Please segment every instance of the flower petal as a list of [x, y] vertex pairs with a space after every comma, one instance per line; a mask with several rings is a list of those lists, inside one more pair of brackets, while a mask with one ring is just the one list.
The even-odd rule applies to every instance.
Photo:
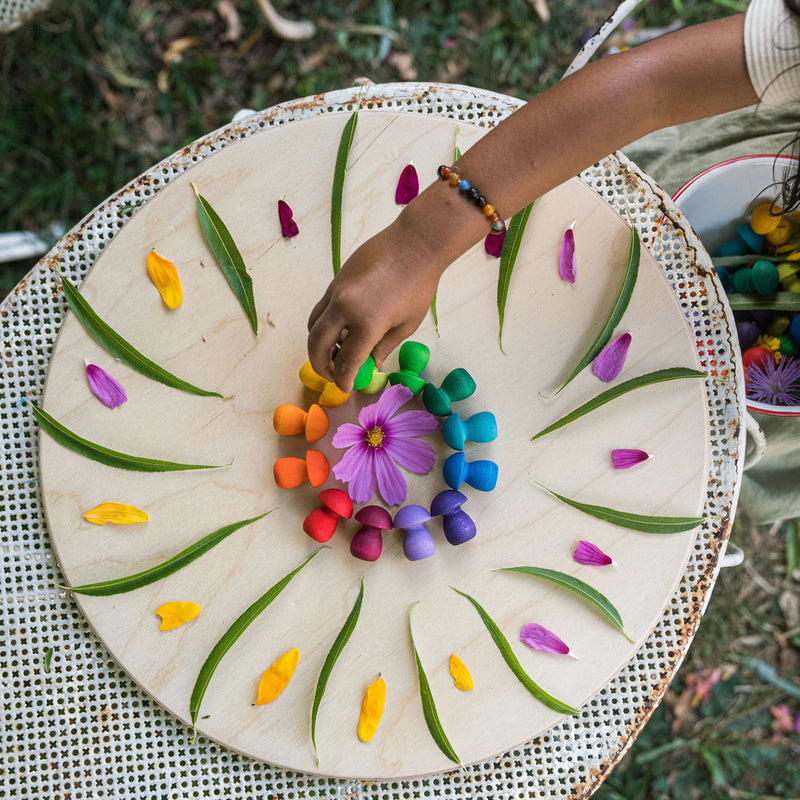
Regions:
[[585, 565], [602, 566], [610, 565], [614, 563], [611, 558], [598, 547], [592, 543], [584, 540], [580, 540], [573, 554], [573, 558], [577, 563]]
[[293, 676], [299, 660], [299, 650], [295, 648], [285, 653], [280, 657], [262, 674], [257, 691], [256, 705], [261, 705], [269, 703], [276, 699], [286, 687]]
[[387, 688], [384, 679], [380, 676], [368, 686], [363, 697], [357, 730], [357, 735], [362, 742], [369, 742], [374, 735], [380, 722], [384, 708]]
[[390, 457], [401, 466], [410, 471], [421, 474], [427, 474], [433, 468], [436, 458], [436, 454], [433, 448], [426, 442], [420, 440], [397, 437], [399, 438], [384, 439], [382, 446], [385, 455]]
[[348, 485], [348, 494], [353, 501], [357, 503], [366, 502], [372, 498], [375, 492], [376, 482], [375, 460], [373, 456], [375, 450], [364, 443], [351, 447], [333, 469], [334, 476], [339, 480]]
[[359, 413], [358, 422], [366, 431], [375, 426], [380, 426], [413, 397], [411, 390], [401, 384], [396, 384], [385, 389], [380, 398], [376, 403], [363, 407]]
[[496, 258], [501, 258], [502, 250], [504, 244], [506, 233], [505, 229], [499, 233], [491, 232], [485, 237], [484, 244], [484, 248], [486, 253]]
[[350, 423], [343, 423], [338, 428], [332, 439], [332, 446], [339, 448], [347, 448], [364, 442], [365, 432], [361, 426]]
[[155, 612], [162, 620], [159, 630], [171, 630], [184, 624], [198, 615], [201, 611], [199, 604], [189, 601], [173, 601], [162, 604]]
[[401, 173], [396, 190], [395, 199], [397, 204], [405, 205], [417, 196], [419, 192], [419, 181], [417, 172], [413, 164], [408, 164]]
[[114, 524], [128, 524], [139, 523], [149, 520], [148, 514], [139, 508], [129, 505], [112, 502], [105, 502], [91, 509], [83, 514], [84, 518], [93, 524], [102, 525], [109, 523]]
[[438, 420], [429, 412], [422, 410], [411, 410], [397, 415], [383, 423], [382, 428], [387, 437], [394, 438], [399, 436], [410, 437], [422, 436], [436, 431], [439, 425]]
[[278, 201], [278, 214], [282, 232], [283, 238], [291, 238], [295, 236], [300, 232], [297, 224], [293, 218], [293, 212], [291, 208], [283, 199]]
[[118, 407], [128, 399], [125, 391], [121, 384], [112, 376], [102, 368], [93, 364], [86, 364], [86, 373], [90, 388], [93, 394], [104, 404], [110, 408]]
[[611, 451], [612, 464], [615, 469], [627, 469], [648, 459], [650, 454], [640, 449], [622, 449], [615, 449]]
[[159, 292], [164, 302], [170, 309], [174, 309], [182, 304], [182, 285], [175, 264], [159, 254], [155, 250], [151, 250], [147, 258], [147, 269], [149, 277]]
[[449, 672], [453, 679], [455, 687], [463, 691], [471, 691], [474, 687], [474, 681], [468, 669], [461, 659], [455, 654], [451, 654], [449, 662]]
[[408, 492], [406, 482], [399, 468], [385, 451], [374, 450], [374, 465], [380, 494], [386, 504], [391, 506], [401, 504], [406, 498]]
[[574, 233], [572, 227], [568, 227], [564, 233], [559, 258], [559, 273], [561, 278], [568, 283], [574, 283], [576, 279], [576, 259], [574, 237]]
[[520, 635], [520, 641], [533, 649], [548, 652], [565, 655], [571, 651], [567, 644], [555, 634], [537, 623], [529, 623], [524, 626]]
[[605, 382], [609, 382], [615, 379], [623, 369], [632, 338], [629, 333], [625, 333], [608, 343], [594, 360], [592, 370], [595, 375]]

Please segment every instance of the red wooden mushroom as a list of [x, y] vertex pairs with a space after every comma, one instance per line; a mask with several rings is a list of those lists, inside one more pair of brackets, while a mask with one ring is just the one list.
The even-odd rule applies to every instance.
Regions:
[[380, 506], [368, 505], [356, 512], [355, 519], [363, 524], [353, 537], [350, 547], [351, 554], [358, 559], [372, 562], [378, 559], [382, 551], [382, 531], [393, 528], [392, 518], [388, 511]]
[[332, 488], [319, 493], [319, 497], [323, 505], [310, 513], [303, 522], [303, 530], [314, 540], [323, 543], [328, 541], [334, 535], [339, 517], [348, 518], [352, 517], [353, 503], [347, 493], [340, 489]]

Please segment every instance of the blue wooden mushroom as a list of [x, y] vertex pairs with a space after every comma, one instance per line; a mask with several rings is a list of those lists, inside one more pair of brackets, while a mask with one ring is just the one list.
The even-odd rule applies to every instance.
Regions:
[[486, 411], [477, 413], [462, 421], [458, 413], [453, 413], [444, 420], [441, 431], [446, 443], [454, 450], [463, 450], [466, 441], [485, 443], [493, 441], [497, 436], [497, 425], [495, 416], [490, 412]]
[[448, 542], [453, 545], [460, 545], [476, 536], [476, 525], [469, 515], [460, 508], [467, 501], [467, 497], [458, 490], [445, 490], [436, 495], [432, 502], [430, 511], [432, 516], [442, 516], [442, 522], [445, 536]]
[[490, 460], [478, 460], [467, 463], [463, 452], [456, 452], [447, 459], [443, 466], [443, 476], [446, 483], [453, 489], [457, 490], [463, 482], [481, 491], [491, 491], [495, 488], [498, 478], [498, 467], [496, 463]]
[[432, 555], [435, 550], [435, 544], [431, 534], [424, 524], [432, 518], [427, 509], [419, 505], [409, 504], [399, 509], [394, 518], [394, 527], [405, 530], [403, 541], [403, 550], [407, 559], [413, 561], [425, 559]]

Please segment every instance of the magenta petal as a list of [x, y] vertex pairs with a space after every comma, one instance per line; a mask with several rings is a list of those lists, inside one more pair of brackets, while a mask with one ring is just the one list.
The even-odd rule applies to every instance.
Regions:
[[559, 258], [559, 273], [561, 278], [568, 283], [574, 283], [576, 279], [576, 258], [573, 228], [569, 227], [564, 233]]
[[605, 566], [613, 564], [613, 560], [598, 547], [590, 542], [581, 539], [573, 554], [573, 558], [577, 563], [585, 565], [601, 566]]
[[291, 208], [283, 199], [278, 201], [278, 213], [283, 237], [287, 238], [291, 238], [295, 236], [300, 232], [297, 224], [293, 218], [293, 212]]
[[383, 450], [400, 465], [410, 471], [421, 474], [427, 474], [433, 468], [436, 458], [436, 454], [433, 448], [425, 442], [416, 439], [399, 438], [384, 440]]
[[347, 448], [365, 441], [365, 430], [359, 426], [352, 423], [343, 423], [338, 428], [332, 439], [332, 445], [337, 448]]
[[417, 196], [419, 192], [419, 181], [417, 172], [413, 164], [409, 164], [402, 170], [396, 190], [395, 199], [397, 204], [405, 205]]
[[86, 364], [86, 373], [90, 388], [93, 394], [104, 404], [110, 408], [115, 408], [128, 400], [127, 395], [123, 387], [116, 379], [103, 369], [93, 364]]
[[548, 652], [565, 655], [569, 653], [570, 649], [558, 636], [542, 626], [536, 623], [529, 623], [524, 626], [520, 635], [520, 641], [533, 649]]
[[363, 444], [351, 447], [333, 468], [333, 473], [336, 479], [348, 485], [348, 494], [354, 502], [361, 503], [369, 501], [375, 493], [376, 481], [375, 449]]
[[613, 467], [616, 469], [627, 469], [648, 459], [650, 455], [643, 450], [635, 449], [614, 449], [611, 453]]
[[428, 412], [423, 410], [412, 410], [396, 415], [383, 423], [382, 428], [387, 436], [393, 438], [398, 436], [411, 437], [425, 435], [433, 432], [438, 429], [439, 424], [436, 418]]
[[505, 239], [506, 232], [505, 229], [500, 233], [490, 232], [486, 237], [484, 241], [484, 248], [487, 254], [496, 258], [500, 258]]
[[411, 391], [401, 384], [396, 384], [385, 389], [377, 402], [371, 405], [363, 407], [359, 413], [358, 422], [366, 431], [375, 426], [381, 426], [413, 396]]
[[631, 334], [625, 333], [608, 343], [594, 360], [592, 370], [595, 375], [605, 382], [609, 382], [613, 380], [619, 375], [623, 368], [631, 342]]
[[376, 451], [374, 460], [379, 492], [387, 505], [399, 505], [407, 498], [407, 484], [399, 468], [385, 452]]

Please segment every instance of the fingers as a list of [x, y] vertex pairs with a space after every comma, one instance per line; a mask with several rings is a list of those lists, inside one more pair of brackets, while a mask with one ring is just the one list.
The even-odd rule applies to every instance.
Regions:
[[316, 316], [313, 322], [309, 320], [309, 332], [307, 344], [309, 359], [315, 372], [328, 380], [334, 380], [334, 355], [338, 345], [344, 337], [344, 322], [340, 316], [332, 311], [329, 306]]
[[338, 387], [344, 392], [350, 392], [358, 370], [370, 354], [374, 343], [378, 335], [373, 330], [351, 326], [347, 331], [346, 335], [341, 342], [341, 346], [335, 354], [333, 361], [333, 379]]
[[412, 326], [402, 325], [389, 330], [372, 349], [372, 354], [375, 360], [377, 369], [381, 369], [386, 359], [391, 353], [395, 349], [413, 332]]

